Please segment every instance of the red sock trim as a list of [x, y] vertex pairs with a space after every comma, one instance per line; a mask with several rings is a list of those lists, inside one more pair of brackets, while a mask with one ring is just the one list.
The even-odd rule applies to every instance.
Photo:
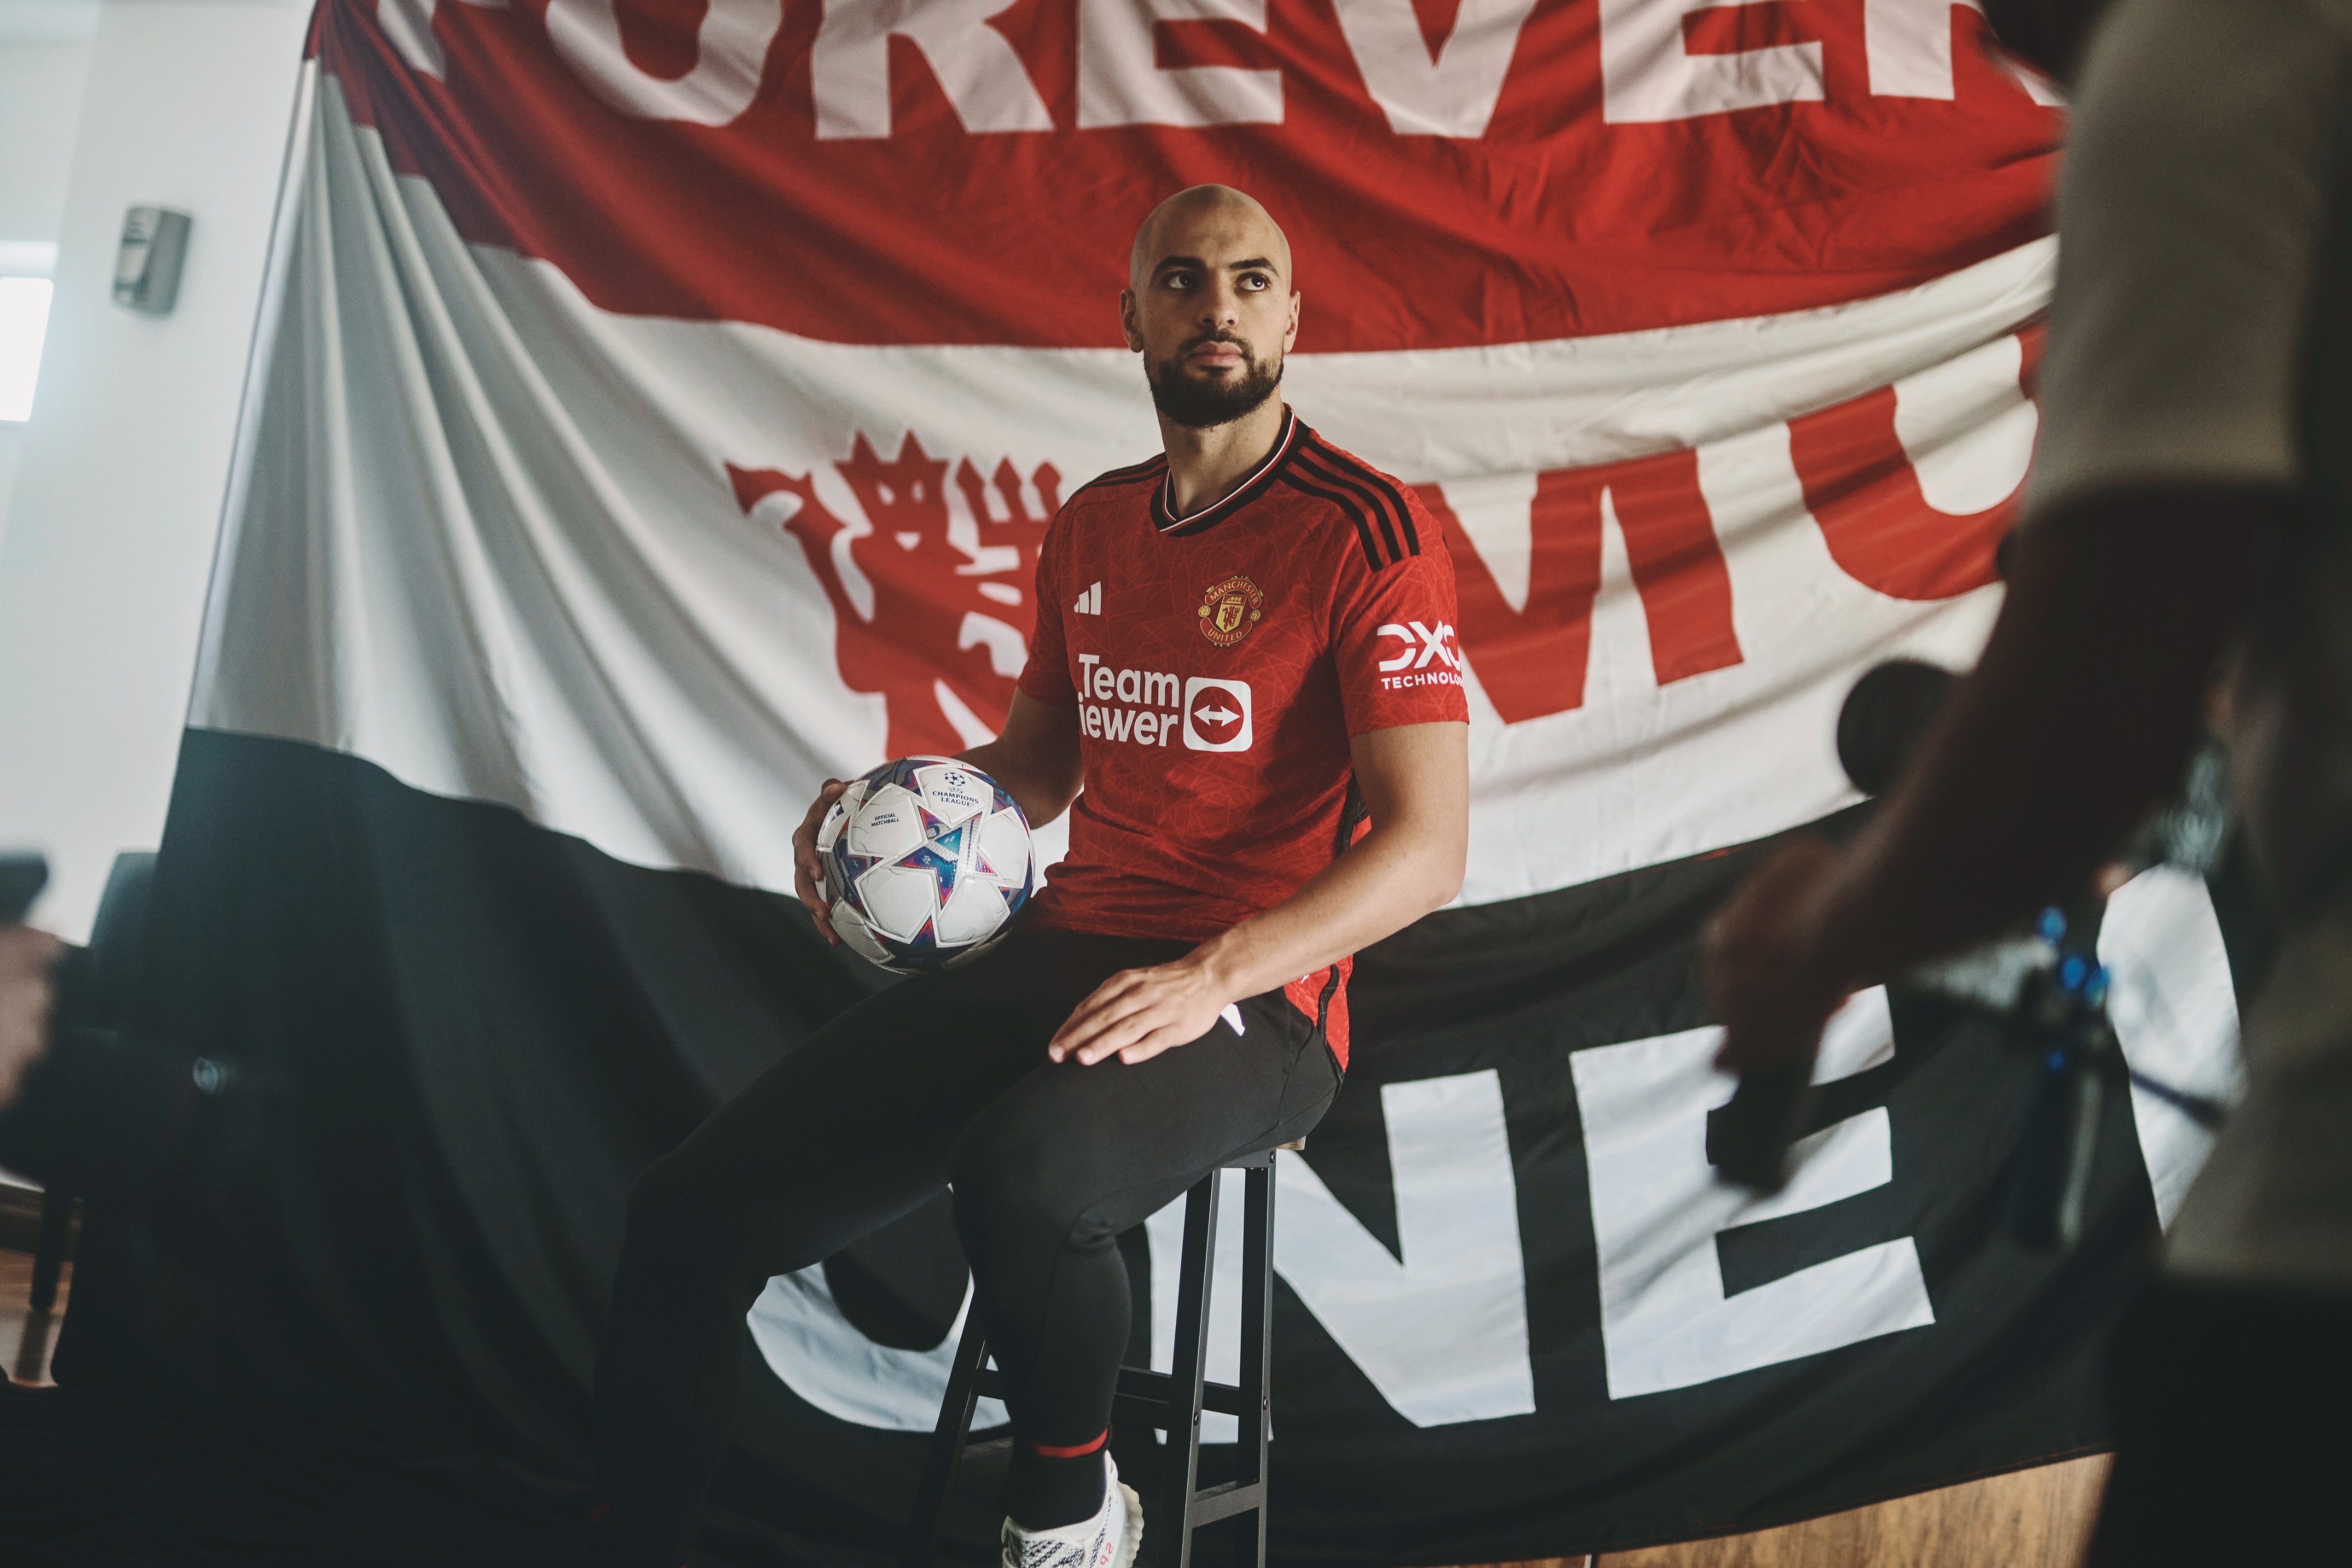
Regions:
[[1096, 1437], [1081, 1445], [1064, 1447], [1024, 1442], [1034, 1452], [1044, 1458], [1075, 1458], [1095, 1453], [1105, 1447], [1108, 1435], [1107, 1429]]

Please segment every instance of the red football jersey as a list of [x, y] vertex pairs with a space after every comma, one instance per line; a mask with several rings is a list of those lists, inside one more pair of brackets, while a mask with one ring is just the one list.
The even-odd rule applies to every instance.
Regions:
[[[1350, 829], [1351, 736], [1394, 726], [1468, 718], [1454, 633], [1454, 583], [1442, 533], [1409, 487], [1325, 442], [1286, 409], [1279, 437], [1265, 461], [1224, 499], [1183, 519], [1173, 517], [1165, 455], [1103, 476], [1072, 495], [1048, 529], [1037, 568], [1038, 617], [1021, 688], [1034, 699], [1078, 712], [1086, 786], [1073, 810], [1068, 852], [1034, 903], [1032, 917], [1048, 925], [1116, 935], [1204, 940], [1284, 900], [1337, 857]], [[1329, 996], [1327, 1028], [1342, 1064], [1346, 1057], [1345, 962], [1286, 988], [1311, 1017]]]

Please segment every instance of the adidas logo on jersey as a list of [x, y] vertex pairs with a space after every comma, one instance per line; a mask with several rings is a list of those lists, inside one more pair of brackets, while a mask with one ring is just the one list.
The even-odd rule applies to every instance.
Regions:
[[1074, 613], [1085, 615], [1100, 615], [1102, 612], [1102, 584], [1098, 580], [1076, 599], [1074, 607]]

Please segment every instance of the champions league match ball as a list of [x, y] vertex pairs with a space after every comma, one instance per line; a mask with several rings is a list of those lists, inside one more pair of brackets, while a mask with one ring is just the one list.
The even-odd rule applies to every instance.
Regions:
[[910, 757], [885, 764], [852, 782], [821, 824], [814, 842], [834, 931], [854, 950], [886, 970], [919, 974], [952, 967], [972, 957], [1004, 931], [1034, 890], [1034, 859], [1029, 827], [1013, 800], [986, 774], [950, 758]]

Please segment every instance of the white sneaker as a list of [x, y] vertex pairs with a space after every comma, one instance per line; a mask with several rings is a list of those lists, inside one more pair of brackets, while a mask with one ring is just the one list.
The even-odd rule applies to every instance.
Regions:
[[1049, 1530], [1028, 1531], [1006, 1518], [1000, 1536], [1002, 1568], [1133, 1568], [1144, 1527], [1139, 1494], [1119, 1480], [1115, 1461], [1105, 1452], [1106, 1496], [1101, 1510], [1091, 1519]]

